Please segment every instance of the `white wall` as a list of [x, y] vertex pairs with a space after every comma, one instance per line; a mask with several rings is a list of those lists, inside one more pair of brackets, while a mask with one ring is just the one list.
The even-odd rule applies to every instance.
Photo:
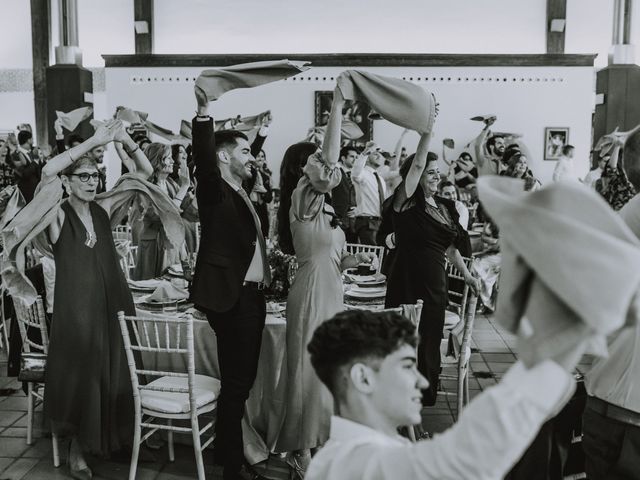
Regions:
[[[543, 161], [544, 127], [570, 127], [570, 141], [576, 148], [575, 156], [578, 169], [583, 175], [588, 169], [588, 155], [591, 136], [591, 117], [593, 106], [593, 69], [589, 67], [506, 67], [426, 68], [385, 67], [366, 70], [384, 75], [413, 78], [418, 84], [435, 93], [440, 105], [440, 113], [436, 123], [432, 149], [440, 155], [442, 138], [455, 138], [457, 148], [453, 155], [478, 134], [481, 124], [468, 120], [472, 116], [491, 113], [499, 116], [494, 130], [522, 133], [532, 156], [531, 167], [543, 182], [549, 181], [556, 162]], [[336, 82], [332, 80], [343, 68], [312, 68], [292, 80], [283, 81], [248, 90], [244, 89], [231, 92], [212, 105], [212, 112], [218, 118], [255, 114], [271, 108], [275, 124], [265, 146], [270, 166], [277, 173], [282, 155], [288, 146], [302, 139], [314, 121], [314, 90], [332, 90]], [[117, 105], [123, 105], [149, 113], [149, 120], [178, 132], [181, 119], [191, 120], [194, 111], [193, 80], [202, 69], [196, 68], [111, 68], [106, 71], [107, 111], [112, 113]], [[379, 120], [374, 127], [374, 139], [385, 149], [392, 150], [402, 129]], [[419, 137], [412, 135], [407, 142], [408, 151], [414, 150]]]

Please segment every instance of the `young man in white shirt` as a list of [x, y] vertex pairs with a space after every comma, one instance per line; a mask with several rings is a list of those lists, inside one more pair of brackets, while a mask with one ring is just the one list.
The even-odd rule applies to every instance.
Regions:
[[574, 147], [571, 145], [566, 145], [562, 147], [562, 153], [557, 162], [553, 175], [553, 182], [564, 181], [577, 181], [578, 178], [574, 171], [573, 159], [574, 151]]
[[320, 378], [333, 394], [336, 407], [336, 416], [332, 417], [330, 439], [311, 461], [305, 480], [331, 480], [500, 479], [509, 471], [535, 437], [541, 425], [560, 410], [572, 395], [576, 385], [571, 372], [581, 356], [581, 351], [566, 352], [557, 362], [548, 360], [527, 369], [519, 362], [509, 370], [500, 384], [486, 390], [467, 406], [457, 423], [448, 430], [432, 439], [412, 443], [397, 434], [397, 427], [420, 424], [422, 391], [429, 383], [418, 371], [416, 365], [416, 328], [409, 320], [394, 312], [345, 311], [325, 322], [316, 330], [308, 347], [313, 367]]
[[360, 244], [376, 245], [376, 236], [381, 224], [382, 206], [387, 194], [384, 178], [376, 171], [384, 164], [384, 157], [372, 142], [365, 150], [354, 163], [351, 173], [351, 178], [354, 184], [356, 193], [357, 211], [355, 221], [355, 230]]

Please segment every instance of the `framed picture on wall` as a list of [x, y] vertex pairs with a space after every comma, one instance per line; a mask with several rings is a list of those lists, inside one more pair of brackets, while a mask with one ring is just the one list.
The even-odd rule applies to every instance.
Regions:
[[545, 160], [556, 160], [562, 155], [562, 148], [569, 143], [569, 127], [545, 127], [545, 142], [544, 146], [545, 156]]
[[[364, 147], [367, 142], [373, 139], [373, 121], [369, 116], [371, 112], [371, 108], [366, 102], [358, 101], [346, 101], [343, 111], [343, 134], [345, 131], [345, 126], [347, 126], [352, 122], [364, 133], [360, 138], [349, 140], [347, 144], [359, 147]], [[315, 127], [322, 127], [326, 126], [330, 114], [333, 96], [333, 91], [315, 91]], [[354, 129], [346, 129], [351, 132]]]

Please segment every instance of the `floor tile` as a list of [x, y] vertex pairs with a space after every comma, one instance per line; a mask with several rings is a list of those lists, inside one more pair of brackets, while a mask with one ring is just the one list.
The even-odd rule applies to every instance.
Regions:
[[2, 437], [0, 440], [1, 447], [0, 450], [0, 456], [7, 457], [11, 457], [16, 458], [22, 455], [22, 453], [26, 451], [28, 447], [24, 438], [6, 437]]
[[16, 411], [6, 411], [0, 410], [0, 426], [5, 427], [11, 426], [17, 421], [22, 418], [26, 416], [24, 412]]
[[2, 474], [2, 480], [16, 480], [29, 479], [29, 477], [27, 476], [31, 469], [37, 465], [39, 461], [38, 459], [26, 459], [20, 458], [11, 464]]

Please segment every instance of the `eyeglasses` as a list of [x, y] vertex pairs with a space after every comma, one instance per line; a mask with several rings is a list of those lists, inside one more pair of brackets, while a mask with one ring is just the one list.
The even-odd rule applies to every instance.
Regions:
[[80, 180], [81, 182], [86, 183], [91, 179], [97, 182], [98, 181], [100, 177], [99, 173], [91, 173], [93, 174], [85, 173], [81, 173], [79, 174], [71, 174], [71, 176], [77, 176]]

